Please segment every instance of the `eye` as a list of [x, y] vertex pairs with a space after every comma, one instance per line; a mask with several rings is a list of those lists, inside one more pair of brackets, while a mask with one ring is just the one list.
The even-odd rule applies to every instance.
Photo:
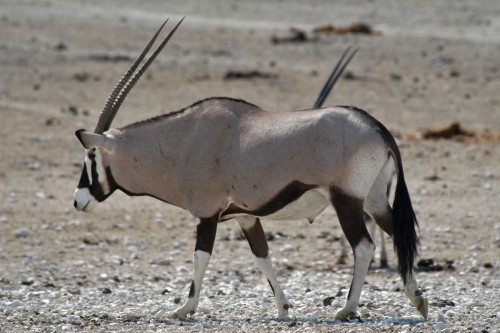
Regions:
[[95, 158], [95, 149], [92, 149], [87, 155], [89, 159], [94, 160]]

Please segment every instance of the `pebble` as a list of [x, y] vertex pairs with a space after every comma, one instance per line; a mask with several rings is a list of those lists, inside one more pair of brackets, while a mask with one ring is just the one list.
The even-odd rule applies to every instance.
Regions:
[[117, 291], [116, 294], [119, 298], [128, 298], [130, 294], [128, 290], [121, 289]]
[[24, 303], [18, 300], [15, 300], [7, 304], [11, 307], [14, 308], [19, 308], [24, 306]]
[[110, 256], [106, 256], [106, 262], [111, 263], [109, 264], [121, 265], [125, 262], [124, 261], [120, 256], [116, 255], [108, 255]]
[[108, 252], [109, 250], [109, 244], [105, 241], [99, 243], [99, 249], [104, 252]]
[[19, 228], [14, 231], [14, 236], [18, 239], [22, 239], [26, 238], [30, 236], [32, 232], [27, 228]]
[[66, 318], [66, 322], [73, 325], [79, 326], [83, 324], [83, 321], [81, 317], [76, 315], [71, 315]]
[[485, 249], [484, 245], [478, 243], [476, 244], [475, 244], [469, 248], [469, 250], [474, 251], [484, 251]]
[[153, 258], [150, 263], [152, 265], [164, 266], [168, 266], [171, 265], [172, 262], [173, 261], [167, 258]]
[[440, 331], [446, 328], [446, 324], [442, 322], [437, 322], [435, 325], [435, 329]]

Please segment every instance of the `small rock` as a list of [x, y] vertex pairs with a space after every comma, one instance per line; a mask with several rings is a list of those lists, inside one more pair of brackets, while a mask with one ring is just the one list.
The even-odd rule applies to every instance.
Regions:
[[476, 265], [474, 265], [469, 268], [469, 272], [474, 273], [478, 273], [479, 271], [479, 267]]
[[287, 244], [283, 246], [280, 250], [280, 252], [284, 253], [285, 252], [291, 252], [295, 250], [295, 247], [294, 246], [290, 244]]
[[485, 268], [489, 269], [493, 268], [493, 265], [491, 263], [487, 262], [488, 263], [484, 263], [483, 266]]
[[78, 226], [82, 223], [78, 220], [72, 220], [68, 221], [67, 225], [71, 227], [76, 226]]
[[298, 227], [302, 229], [303, 228], [304, 228], [308, 227], [310, 223], [309, 222], [308, 220], [300, 220], [298, 223]]
[[167, 266], [171, 265], [172, 261], [170, 259], [164, 258], [155, 258], [151, 260], [150, 264], [153, 265], [163, 266]]
[[14, 236], [18, 239], [26, 238], [30, 236], [31, 232], [29, 229], [25, 228], [19, 228], [14, 231]]
[[124, 263], [124, 261], [120, 256], [116, 255], [111, 255], [106, 257], [106, 262], [113, 264], [119, 265], [123, 265]]
[[323, 306], [331, 306], [332, 304], [332, 302], [335, 298], [335, 296], [330, 296], [323, 299]]
[[442, 322], [437, 322], [435, 325], [435, 329], [440, 331], [445, 329], [446, 328], [446, 324]]
[[486, 286], [488, 286], [491, 282], [491, 277], [486, 276], [482, 278], [481, 281], [481, 285]]
[[66, 319], [66, 323], [74, 325], [79, 326], [83, 324], [83, 322], [80, 316], [76, 315], [69, 315]]
[[128, 322], [135, 322], [139, 321], [142, 315], [141, 315], [137, 309], [129, 309], [124, 315], [123, 319]]
[[444, 314], [439, 313], [436, 319], [437, 324], [438, 323], [446, 323], [446, 320], [444, 316], [442, 315]]
[[102, 289], [102, 293], [105, 294], [111, 294], [112, 292], [113, 291], [109, 288], [106, 287]]
[[109, 250], [109, 244], [105, 241], [101, 242], [100, 241], [99, 246], [100, 250], [104, 252], [108, 252]]
[[30, 278], [23, 279], [21, 282], [22, 285], [30, 286], [34, 283], [34, 279], [30, 277]]
[[129, 296], [129, 291], [127, 290], [122, 289], [118, 291], [117, 291], [116, 295], [118, 296], [116, 297], [123, 298], [128, 298]]
[[260, 296], [256, 293], [252, 292], [251, 292], [249, 293], [244, 297], [249, 298], [256, 298]]
[[57, 51], [63, 51], [67, 50], [67, 45], [62, 42], [60, 42], [53, 48]]
[[455, 303], [452, 301], [442, 299], [439, 299], [434, 303], [431, 304], [437, 307], [440, 307], [455, 306]]
[[15, 300], [8, 304], [10, 307], [15, 308], [24, 307], [24, 303], [18, 300]]

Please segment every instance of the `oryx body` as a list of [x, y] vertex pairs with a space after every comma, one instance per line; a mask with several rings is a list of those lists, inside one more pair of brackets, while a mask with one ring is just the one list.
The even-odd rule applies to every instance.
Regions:
[[[194, 274], [188, 301], [171, 315], [175, 317], [183, 317], [196, 310], [203, 276], [211, 255], [218, 223], [233, 218], [237, 219], [257, 259], [257, 263], [268, 279], [275, 294], [280, 316], [287, 315], [290, 305], [279, 285], [272, 270], [268, 247], [259, 218], [282, 220], [313, 219], [330, 204], [336, 209], [342, 228], [355, 253], [354, 275], [346, 305], [337, 313], [336, 318], [345, 318], [355, 312], [366, 273], [374, 252], [374, 247], [363, 220], [364, 211], [386, 232], [393, 237], [407, 296], [425, 318], [427, 314], [427, 303], [418, 290], [412, 272], [417, 243], [415, 229], [416, 221], [404, 179], [400, 154], [394, 138], [384, 126], [364, 111], [353, 107], [337, 107], [291, 112], [277, 112], [267, 111], [245, 101], [228, 98], [208, 98], [179, 111], [116, 129], [110, 129], [111, 122], [123, 99], [116, 101], [116, 88], [108, 102], [113, 110], [107, 119], [104, 110], [95, 132], [78, 131], [77, 135], [86, 149], [85, 165], [79, 185], [75, 192], [75, 208], [86, 211], [94, 202], [102, 201], [117, 189], [131, 195], [147, 195], [185, 209], [199, 219], [194, 260]], [[393, 209], [388, 202], [387, 188], [395, 172], [397, 179]], [[131, 79], [125, 75], [125, 82], [137, 80], [135, 76]], [[155, 53], [159, 52], [173, 31]]]

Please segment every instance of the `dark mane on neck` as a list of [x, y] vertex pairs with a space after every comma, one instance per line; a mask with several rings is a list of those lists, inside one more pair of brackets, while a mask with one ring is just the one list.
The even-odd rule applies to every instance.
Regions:
[[178, 115], [183, 113], [188, 110], [195, 108], [201, 104], [212, 101], [223, 101], [221, 100], [231, 101], [248, 105], [248, 106], [257, 107], [257, 106], [244, 100], [235, 98], [227, 97], [209, 97], [198, 101], [190, 105], [179, 110], [160, 115], [140, 121], [127, 125], [123, 127], [124, 129], [128, 128], [132, 128], [158, 121]]

